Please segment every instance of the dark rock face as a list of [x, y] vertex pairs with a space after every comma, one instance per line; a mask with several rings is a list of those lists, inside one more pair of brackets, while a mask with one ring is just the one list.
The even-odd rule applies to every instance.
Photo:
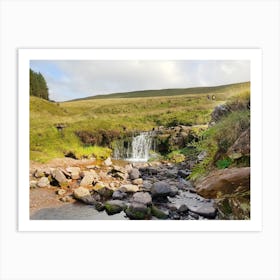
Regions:
[[119, 213], [125, 209], [126, 207], [126, 206], [125, 202], [124, 202], [120, 200], [110, 200], [105, 203], [105, 209], [108, 215], [113, 215]]
[[151, 215], [151, 209], [145, 205], [140, 203], [136, 203], [134, 202], [129, 205], [129, 206], [125, 211], [126, 215], [131, 219], [134, 220], [139, 220], [150, 219]]
[[140, 173], [138, 169], [137, 168], [133, 168], [130, 172], [130, 174], [129, 175], [131, 180], [138, 179], [140, 177]]
[[176, 196], [176, 188], [170, 186], [170, 185], [163, 181], [159, 181], [159, 182], [154, 183], [151, 189], [151, 193], [153, 198], [164, 198], [168, 196], [174, 196], [174, 193]]

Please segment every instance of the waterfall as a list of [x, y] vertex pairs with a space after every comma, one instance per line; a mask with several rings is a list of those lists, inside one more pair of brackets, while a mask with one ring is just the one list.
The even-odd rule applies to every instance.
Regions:
[[127, 139], [126, 141], [122, 140], [116, 143], [115, 144], [113, 156], [117, 159], [125, 159], [130, 161], [137, 162], [144, 161], [142, 162], [148, 161], [150, 155], [150, 151], [151, 149], [155, 149], [155, 145], [153, 139], [154, 134], [151, 132], [141, 132], [141, 133], [137, 135], [132, 137], [129, 141]]

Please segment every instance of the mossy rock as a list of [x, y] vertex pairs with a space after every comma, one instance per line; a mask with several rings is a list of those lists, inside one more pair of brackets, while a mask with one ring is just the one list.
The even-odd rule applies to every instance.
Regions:
[[113, 215], [119, 213], [125, 209], [126, 209], [126, 205], [123, 201], [119, 200], [110, 200], [105, 203], [105, 209], [108, 215]]
[[152, 216], [153, 216], [159, 219], [167, 219], [168, 217], [168, 215], [163, 211], [153, 205], [151, 208], [151, 212]]
[[150, 219], [151, 215], [151, 208], [146, 206], [147, 205], [136, 203], [132, 203], [125, 211], [126, 214], [130, 219], [135, 220], [141, 220]]

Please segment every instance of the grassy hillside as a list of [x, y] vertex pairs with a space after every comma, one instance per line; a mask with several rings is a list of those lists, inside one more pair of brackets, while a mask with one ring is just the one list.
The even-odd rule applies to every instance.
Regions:
[[[220, 93], [215, 92], [216, 100], [208, 100], [207, 95], [213, 93], [213, 91], [168, 96], [128, 98], [119, 97], [100, 99], [84, 100], [59, 103], [54, 103], [35, 97], [30, 97], [30, 156], [31, 160], [44, 162], [56, 157], [62, 157], [70, 152], [74, 154], [78, 157], [93, 155], [100, 158], [109, 156], [111, 150], [105, 147], [87, 146], [83, 144], [77, 134], [87, 132], [93, 137], [105, 136], [109, 139], [130, 131], [150, 130], [154, 127], [161, 126], [173, 126], [179, 124], [189, 125], [204, 124], [208, 123], [213, 108], [219, 104], [223, 103], [235, 96], [241, 95], [249, 91], [250, 87], [249, 83], [235, 85], [225, 86]], [[57, 124], [62, 124], [66, 127], [61, 131], [56, 128]]]
[[152, 90], [148, 90], [128, 92], [118, 93], [103, 95], [91, 96], [84, 98], [72, 100], [73, 101], [79, 100], [102, 99], [123, 98], [127, 98], [150, 97], [157, 97], [170, 96], [196, 94], [209, 94], [228, 93], [232, 92], [233, 93], [240, 90], [247, 89], [250, 83], [246, 81], [245, 83], [241, 83], [225, 85], [218, 86], [212, 87], [200, 87], [186, 88], [168, 89]]

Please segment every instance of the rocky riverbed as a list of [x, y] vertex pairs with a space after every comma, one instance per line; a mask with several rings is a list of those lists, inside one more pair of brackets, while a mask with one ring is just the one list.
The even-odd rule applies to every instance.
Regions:
[[188, 179], [191, 171], [186, 168], [186, 163], [174, 164], [166, 161], [147, 163], [131, 163], [123, 161], [114, 161], [109, 158], [104, 161], [86, 160], [61, 159], [47, 165], [31, 165], [30, 180], [30, 209], [31, 219], [121, 219], [167, 219], [171, 220], [218, 219], [215, 199], [204, 198], [197, 193], [195, 188]]

